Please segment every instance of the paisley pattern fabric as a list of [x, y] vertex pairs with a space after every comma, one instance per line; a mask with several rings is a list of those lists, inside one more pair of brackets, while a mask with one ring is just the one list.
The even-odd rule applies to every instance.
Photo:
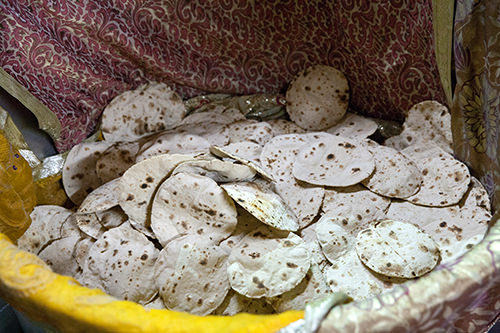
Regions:
[[308, 66], [318, 63], [329, 64], [342, 70], [349, 80], [352, 92], [351, 105], [354, 110], [374, 117], [401, 120], [411, 105], [429, 98], [445, 103], [445, 95], [440, 83], [434, 50], [431, 0], [317, 1], [168, 0], [118, 1], [79, 0], [5, 0], [0, 3], [0, 65], [55, 113], [62, 123], [63, 132], [56, 144], [60, 151], [67, 150], [93, 132], [104, 106], [115, 96], [148, 80], [162, 81], [170, 85], [185, 98], [205, 92], [248, 94], [260, 92], [276, 93], [284, 90], [294, 74]]

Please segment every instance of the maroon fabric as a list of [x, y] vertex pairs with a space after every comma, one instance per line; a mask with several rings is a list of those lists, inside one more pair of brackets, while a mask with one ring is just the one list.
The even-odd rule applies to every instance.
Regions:
[[105, 105], [120, 92], [131, 89], [148, 80], [159, 80], [171, 85], [185, 98], [204, 92], [222, 92], [238, 94], [283, 91], [296, 72], [315, 63], [329, 64], [342, 70], [348, 78], [352, 89], [351, 108], [368, 115], [401, 120], [405, 111], [413, 104], [426, 99], [434, 99], [445, 102], [434, 55], [431, 1], [400, 0], [396, 1], [246, 1], [240, 0], [194, 1], [42, 0], [5, 0], [0, 3], [0, 65], [53, 111], [62, 122], [64, 132], [56, 144], [60, 151], [68, 149], [91, 133]]

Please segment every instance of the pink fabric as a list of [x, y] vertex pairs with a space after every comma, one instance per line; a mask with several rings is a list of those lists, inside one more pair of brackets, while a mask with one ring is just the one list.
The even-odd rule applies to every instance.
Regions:
[[317, 63], [329, 64], [344, 71], [352, 88], [351, 106], [362, 113], [392, 119], [402, 119], [403, 113], [413, 104], [428, 98], [445, 102], [434, 57], [431, 1], [301, 1], [240, 1], [236, 0], [202, 1], [120, 1], [116, 0], [96, 1], [5, 0], [0, 5], [0, 65], [57, 114], [63, 125], [63, 134], [56, 144], [59, 151], [68, 149], [91, 133], [105, 105], [120, 92], [131, 89], [148, 80], [159, 80], [171, 85], [185, 98], [204, 92], [222, 92], [238, 94], [283, 91], [294, 74], [308, 66]]

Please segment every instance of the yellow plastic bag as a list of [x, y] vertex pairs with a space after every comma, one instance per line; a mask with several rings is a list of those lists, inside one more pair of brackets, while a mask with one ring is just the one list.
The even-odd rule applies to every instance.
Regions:
[[36, 198], [34, 185], [30, 166], [19, 153], [7, 140], [4, 135], [0, 135], [0, 231], [9, 237], [13, 240], [17, 240], [25, 231], [28, 227], [31, 221], [29, 215], [36, 204]]

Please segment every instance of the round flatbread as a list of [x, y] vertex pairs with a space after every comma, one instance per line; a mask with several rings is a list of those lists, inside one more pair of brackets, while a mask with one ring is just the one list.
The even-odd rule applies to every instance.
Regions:
[[271, 314], [275, 313], [273, 307], [263, 298], [249, 298], [230, 290], [226, 297], [222, 303], [212, 314], [215, 315], [221, 315], [230, 316], [235, 315], [239, 313], [260, 314]]
[[263, 169], [271, 175], [275, 182], [275, 188], [277, 192], [282, 198], [287, 206], [292, 210], [297, 217], [300, 228], [304, 228], [312, 222], [317, 215], [322, 203], [324, 194], [324, 188], [314, 186], [297, 181], [292, 172], [293, 163], [300, 147], [312, 138], [320, 137], [324, 134], [293, 134], [278, 136], [274, 138], [264, 146], [260, 158]]
[[396, 149], [401, 150], [409, 146], [409, 145], [431, 143], [438, 146], [448, 153], [453, 153], [452, 141], [453, 142], [451, 127], [451, 115], [447, 107], [435, 101], [424, 101], [413, 106], [409, 111], [403, 126], [402, 132], [398, 135], [390, 138], [385, 141], [385, 145]]
[[239, 142], [233, 143], [223, 146], [225, 147], [212, 146], [210, 149], [210, 152], [215, 155], [224, 158], [230, 158], [238, 161], [242, 163], [250, 161], [255, 163], [260, 164], [260, 157], [262, 150], [262, 146], [256, 143], [248, 141], [243, 141]]
[[272, 297], [282, 294], [292, 289], [300, 283], [310, 268], [310, 255], [304, 242], [301, 238], [292, 233], [272, 231], [267, 227], [261, 227], [244, 237], [231, 253], [228, 260], [228, 267], [227, 271], [232, 289], [243, 295], [251, 298]]
[[78, 235], [79, 232], [74, 230], [68, 233], [63, 233], [63, 224], [68, 223], [67, 219], [72, 215], [72, 211], [63, 207], [52, 205], [39, 205], [41, 206], [36, 206], [30, 215], [31, 219], [31, 223], [29, 227], [21, 237], [17, 241], [17, 246], [21, 249], [37, 255], [44, 247], [52, 241], [67, 236]]
[[256, 218], [250, 213], [239, 205], [236, 206], [237, 214], [237, 219], [238, 221], [236, 227], [230, 236], [219, 244], [220, 247], [225, 249], [229, 254], [235, 246], [241, 241], [241, 239], [249, 233], [264, 225], [263, 223]]
[[469, 171], [466, 165], [459, 161], [449, 154], [439, 148], [435, 147], [436, 148], [428, 150], [428, 155], [425, 151], [415, 155], [410, 152], [412, 148], [407, 148], [401, 152], [409, 158], [413, 160], [423, 175], [423, 181], [419, 191], [415, 194], [404, 199], [416, 204], [428, 206], [447, 206], [455, 204], [461, 200], [468, 188], [471, 179]]
[[204, 123], [189, 124], [185, 124], [177, 127], [173, 130], [171, 132], [182, 134], [187, 134], [196, 135], [201, 137], [207, 140], [210, 144], [215, 145], [223, 146], [229, 143], [230, 139], [228, 135], [225, 131], [225, 124], [214, 121], [215, 119], [209, 118], [209, 120], [205, 119]]
[[85, 234], [90, 237], [94, 239], [99, 239], [103, 234], [106, 230], [100, 222], [96, 214], [94, 213], [84, 213], [82, 214], [78, 213], [73, 216], [79, 229]]
[[80, 235], [81, 237], [81, 233], [77, 225], [75, 216], [77, 214], [73, 213], [62, 223], [61, 228], [61, 237], [66, 237]]
[[323, 272], [326, 267], [330, 265], [322, 250], [319, 242], [317, 236], [316, 230], [317, 222], [315, 222], [300, 231], [300, 237], [303, 239], [307, 246], [311, 256], [312, 264], [317, 264]]
[[349, 99], [349, 87], [348, 82], [343, 73], [333, 67], [322, 65], [316, 65], [306, 69], [298, 74], [292, 81], [289, 86], [286, 93], [286, 98], [287, 104], [286, 109], [292, 121], [301, 127], [308, 130], [324, 130], [338, 123], [343, 117], [347, 110]]
[[306, 130], [296, 124], [292, 121], [284, 119], [271, 119], [265, 121], [270, 125], [273, 130], [273, 137], [280, 135], [296, 133], [304, 133], [307, 131]]
[[334, 265], [326, 268], [324, 272], [326, 282], [330, 287], [333, 292], [343, 292], [345, 293], [356, 301], [360, 301], [371, 298], [376, 295], [380, 294], [386, 287], [383, 282], [376, 277], [372, 272], [362, 264], [354, 250], [353, 250], [346, 253], [346, 255], [339, 257]]
[[302, 128], [293, 122], [285, 119], [273, 119], [271, 120], [266, 120], [266, 122], [270, 125], [272, 129], [273, 137], [281, 135], [296, 133], [305, 133], [306, 131]]
[[168, 177], [178, 164], [185, 161], [193, 160], [193, 156], [176, 154], [166, 154], [164, 155], [156, 156], [136, 164], [127, 170], [121, 178], [119, 185], [120, 199], [119, 203], [124, 212], [128, 215], [130, 222], [134, 227], [150, 236], [154, 236], [150, 227], [150, 218], [149, 213], [151, 206], [150, 206], [157, 187], [160, 184]]
[[67, 195], [73, 203], [79, 206], [87, 195], [102, 184], [96, 172], [96, 163], [103, 153], [111, 144], [111, 143], [103, 141], [101, 142], [97, 142], [81, 143], [73, 147], [68, 154], [62, 171], [62, 178], [64, 189]]
[[481, 184], [475, 179], [472, 180], [469, 190], [461, 201], [456, 205], [445, 207], [429, 207], [417, 205], [407, 202], [393, 202], [389, 208], [387, 214], [387, 218], [416, 224], [423, 230], [431, 236], [438, 245], [441, 251], [442, 263], [451, 263], [471, 249], [483, 239], [488, 229], [488, 224], [491, 218], [488, 196]]
[[196, 174], [210, 178], [216, 182], [220, 183], [244, 181], [248, 181], [253, 179], [256, 173], [253, 169], [245, 165], [233, 163], [229, 161], [224, 161], [216, 159], [206, 160], [190, 161], [184, 162], [177, 166], [172, 173], [172, 176], [181, 173], [185, 173]]
[[254, 120], [243, 120], [228, 124], [224, 128], [225, 135], [229, 136], [230, 140], [230, 143], [245, 141], [253, 142], [263, 146], [266, 143], [271, 139], [273, 135], [272, 128], [268, 123], [264, 122], [258, 122]]
[[118, 205], [112, 208], [105, 211], [97, 212], [95, 213], [98, 219], [102, 226], [106, 229], [110, 229], [121, 225], [128, 220], [128, 217]]
[[438, 246], [430, 236], [413, 224], [405, 222], [390, 220], [384, 220], [363, 230], [358, 233], [356, 243], [356, 251], [361, 261], [369, 268], [378, 273], [388, 276], [400, 278], [415, 278], [424, 275], [432, 270], [438, 264], [440, 257], [440, 252]]
[[218, 247], [213, 245], [211, 241], [195, 235], [188, 235], [173, 240], [161, 251], [155, 267], [155, 280], [161, 297], [166, 307], [171, 310], [186, 312], [197, 315], [208, 315], [218, 307], [224, 300], [230, 288], [227, 275], [227, 253]]
[[181, 123], [182, 125], [191, 124], [199, 124], [206, 123], [207, 119], [210, 119], [211, 122], [223, 124], [229, 124], [241, 120], [245, 120], [245, 117], [242, 112], [236, 109], [217, 108], [215, 111], [209, 111], [192, 113], [183, 119]]
[[56, 273], [68, 276], [76, 276], [82, 271], [77, 261], [75, 260], [73, 255], [75, 251], [76, 244], [80, 241], [81, 237], [79, 236], [71, 236], [55, 240], [46, 246], [37, 256], [44, 261]]
[[355, 219], [337, 216], [334, 214], [324, 214], [316, 224], [315, 230], [317, 238], [323, 253], [330, 263], [335, 264], [340, 257], [344, 256], [349, 252], [354, 250], [357, 232], [364, 229], [370, 224], [364, 223], [359, 223]]
[[152, 82], [140, 86], [136, 89], [131, 91], [127, 91], [115, 97], [105, 108], [102, 115], [102, 130], [104, 138], [108, 141], [132, 140], [148, 134], [175, 127], [180, 124], [186, 113], [186, 109], [179, 95], [166, 85], [162, 83]]
[[157, 155], [166, 154], [190, 154], [194, 155], [208, 152], [210, 146], [210, 142], [200, 136], [196, 135], [180, 133], [167, 133], [157, 136], [155, 140], [152, 140], [142, 145], [136, 157], [136, 162], [140, 162]]
[[233, 202], [216, 182], [207, 177], [185, 173], [179, 173], [169, 178], [161, 184], [153, 201], [151, 219], [151, 226], [159, 242], [164, 246], [173, 238], [180, 234], [193, 234], [199, 237], [205, 237], [216, 244], [229, 236], [235, 228], [237, 223], [237, 213]]
[[250, 142], [244, 141], [230, 144], [222, 148], [217, 146], [211, 146], [210, 151], [213, 155], [224, 158], [229, 158], [248, 166], [264, 178], [272, 181], [273, 179], [271, 175], [260, 166], [260, 156], [262, 148], [260, 145]]
[[302, 146], [297, 154], [293, 166], [293, 174], [297, 179], [312, 184], [330, 186], [348, 186], [356, 184], [367, 178], [374, 171], [374, 160], [372, 155], [362, 144], [347, 138], [330, 135], [310, 142]]
[[264, 223], [279, 230], [294, 231], [298, 230], [299, 225], [295, 216], [278, 195], [269, 189], [255, 183], [245, 182], [220, 185], [234, 201], [244, 208], [259, 220]]
[[137, 140], [132, 142], [117, 142], [107, 148], [96, 162], [96, 172], [102, 183], [106, 183], [123, 175], [124, 172], [135, 163], [136, 156], [139, 150], [140, 144]]
[[361, 183], [374, 192], [387, 197], [404, 199], [418, 192], [423, 181], [423, 177], [417, 165], [410, 159], [401, 153], [392, 148], [382, 146], [370, 140], [365, 142], [367, 149], [373, 154], [375, 165], [375, 171]]
[[343, 188], [332, 188], [325, 191], [325, 196], [323, 201], [322, 210], [327, 214], [351, 218], [352, 217], [360, 223], [368, 223], [377, 221], [381, 219], [385, 218], [385, 214], [391, 202], [389, 199], [372, 192], [360, 185], [356, 185]]
[[82, 277], [92, 287], [96, 287], [115, 297], [136, 302], [142, 304], [146, 304], [154, 298], [157, 292], [154, 276], [154, 266], [160, 252], [143, 234], [133, 229], [128, 223], [105, 232], [90, 249]]
[[353, 113], [347, 112], [343, 118], [341, 119], [339, 123], [325, 130], [325, 132], [329, 133], [333, 135], [355, 139], [362, 139], [366, 138], [375, 133], [379, 125], [373, 120]]
[[77, 213], [95, 213], [107, 210], [119, 205], [119, 186], [120, 178], [116, 178], [100, 186], [90, 193], [82, 202], [82, 203], [78, 209]]
[[323, 271], [326, 282], [333, 292], [344, 292], [356, 300], [361, 300], [374, 296], [390, 286], [385, 284], [372, 272], [364, 266], [358, 258], [355, 250], [356, 234], [371, 224], [349, 217], [341, 217], [334, 214], [326, 214], [313, 226], [307, 229], [314, 227], [316, 237], [321, 246], [321, 250], [324, 255], [331, 263], [331, 265], [319, 265]]
[[304, 279], [296, 287], [289, 291], [280, 295], [271, 298], [267, 298], [267, 300], [278, 313], [290, 310], [304, 310], [307, 303], [308, 303], [326, 296], [332, 292], [325, 279], [319, 265], [313, 262]]
[[78, 241], [75, 245], [75, 249], [73, 255], [74, 259], [78, 264], [82, 270], [85, 265], [85, 261], [87, 260], [90, 249], [93, 245], [95, 242], [95, 240], [91, 238], [83, 238]]
[[160, 296], [157, 296], [150, 302], [144, 305], [144, 308], [151, 310], [152, 309], [158, 310], [162, 310], [167, 309], [163, 301]]

